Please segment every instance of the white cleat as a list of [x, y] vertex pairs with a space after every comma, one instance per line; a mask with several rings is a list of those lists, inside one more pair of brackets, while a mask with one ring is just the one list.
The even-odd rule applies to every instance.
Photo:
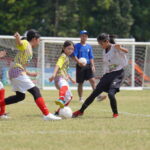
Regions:
[[9, 117], [5, 114], [4, 114], [0, 116], [0, 119], [9, 119], [11, 117]]
[[44, 120], [61, 120], [63, 118], [53, 115], [55, 114], [49, 113], [48, 115], [44, 116], [43, 117]]

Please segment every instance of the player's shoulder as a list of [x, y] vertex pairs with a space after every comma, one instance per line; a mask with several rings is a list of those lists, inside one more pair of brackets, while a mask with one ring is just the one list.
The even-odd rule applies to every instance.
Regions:
[[62, 53], [59, 58], [66, 58], [68, 56], [64, 53]]
[[73, 46], [78, 47], [82, 46], [81, 45], [80, 43], [77, 43]]
[[92, 45], [91, 45], [87, 43], [86, 45], [88, 48], [92, 48]]
[[27, 48], [29, 44], [29, 42], [28, 41], [24, 39], [25, 40], [21, 40], [22, 45], [21, 43], [21, 45], [17, 45], [17, 48], [22, 51], [23, 50], [27, 49]]

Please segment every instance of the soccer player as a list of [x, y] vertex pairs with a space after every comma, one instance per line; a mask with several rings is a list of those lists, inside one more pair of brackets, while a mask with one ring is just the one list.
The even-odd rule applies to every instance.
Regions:
[[81, 108], [77, 111], [73, 113], [73, 117], [77, 117], [83, 115], [83, 114], [85, 110], [94, 100], [98, 95], [105, 91], [106, 93], [107, 91], [108, 95], [110, 102], [111, 108], [113, 113], [113, 117], [116, 118], [118, 117], [118, 113], [117, 104], [115, 96], [116, 93], [118, 92], [124, 77], [124, 68], [127, 66], [128, 62], [126, 55], [128, 52], [128, 50], [120, 45], [119, 44], [115, 44], [113, 37], [108, 34], [104, 33], [98, 35], [97, 40], [100, 46], [104, 49], [103, 53], [104, 69], [104, 74], [97, 86], [96, 88], [86, 100], [83, 104]]
[[[89, 33], [85, 30], [81, 30], [83, 31], [80, 31], [80, 43], [78, 43], [75, 45], [75, 49], [73, 54], [73, 58], [76, 62], [77, 63], [76, 68], [76, 80], [78, 84], [78, 92], [79, 100], [80, 102], [84, 102], [83, 99], [83, 84], [85, 80], [87, 80], [89, 81], [91, 85], [93, 90], [96, 88], [96, 83], [94, 75], [95, 71], [94, 58], [93, 53], [93, 49], [91, 45], [87, 44], [88, 34]], [[81, 57], [85, 58], [87, 61], [87, 65], [85, 66], [79, 61], [79, 57], [80, 59]], [[102, 100], [106, 98], [106, 96], [104, 95], [100, 95], [98, 96], [99, 100]]]
[[[4, 87], [2, 82], [0, 80], [0, 103], [4, 101], [5, 91]], [[0, 118], [3, 119], [7, 119], [8, 118], [6, 114], [5, 113], [5, 105], [1, 105], [3, 106], [0, 106]], [[4, 57], [6, 55], [6, 51], [0, 51], [0, 58]]]
[[[52, 75], [49, 79], [50, 82], [55, 81], [55, 85], [56, 87], [59, 91], [59, 98], [54, 102], [62, 108], [65, 106], [67, 106], [70, 102], [72, 98], [72, 94], [69, 88], [68, 80], [71, 80], [72, 83], [77, 83], [69, 76], [68, 72], [69, 66], [69, 56], [73, 53], [74, 49], [74, 45], [72, 41], [65, 41], [63, 45], [62, 51], [60, 57], [59, 57], [55, 67]], [[57, 115], [59, 112], [59, 108], [56, 112]]]
[[32, 47], [33, 48], [34, 48], [39, 45], [40, 41], [40, 35], [36, 30], [32, 29], [27, 32], [27, 40], [21, 40], [20, 34], [17, 31], [14, 35], [14, 36], [16, 40], [16, 44], [18, 51], [14, 59], [14, 61], [10, 66], [9, 72], [9, 76], [13, 89], [16, 93], [16, 95], [14, 95], [4, 99], [4, 100], [0, 102], [0, 106], [3, 107], [6, 105], [7, 105], [19, 102], [25, 99], [25, 92], [28, 91], [33, 97], [37, 105], [42, 112], [44, 116], [43, 117], [44, 120], [60, 120], [61, 118], [56, 116], [49, 112], [49, 111], [46, 105], [38, 87], [36, 87], [29, 77], [29, 76], [33, 76], [32, 77], [37, 75], [37, 73], [32, 73], [26, 70], [26, 67], [31, 60], [33, 55]]

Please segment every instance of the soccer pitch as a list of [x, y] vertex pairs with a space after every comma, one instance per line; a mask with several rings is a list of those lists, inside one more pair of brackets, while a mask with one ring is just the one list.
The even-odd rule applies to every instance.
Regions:
[[[98, 102], [95, 100], [85, 112], [84, 116], [74, 119], [70, 119], [58, 121], [43, 121], [41, 113], [37, 107], [31, 95], [29, 94], [26, 95], [26, 99], [22, 102], [15, 104], [7, 106], [7, 111], [11, 118], [7, 120], [0, 120], [0, 150], [149, 150], [150, 148], [150, 97], [150, 91], [146, 90], [141, 91], [122, 91], [116, 95], [120, 114], [117, 119], [112, 118], [112, 113], [110, 107], [108, 97], [106, 101]], [[41, 91], [51, 112], [54, 112], [58, 107], [54, 104], [54, 100], [58, 97], [58, 91]], [[74, 111], [80, 108], [81, 104], [78, 100], [77, 92], [73, 91], [74, 96], [70, 106], [72, 109]], [[11, 89], [6, 87], [6, 96], [12, 95]], [[92, 91], [84, 91], [84, 97], [86, 98]]]

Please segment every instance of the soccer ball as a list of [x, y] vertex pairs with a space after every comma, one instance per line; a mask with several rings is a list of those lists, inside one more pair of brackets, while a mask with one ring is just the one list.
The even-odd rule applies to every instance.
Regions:
[[87, 60], [85, 58], [81, 57], [80, 59], [79, 57], [79, 62], [83, 64], [85, 67], [87, 63]]
[[59, 116], [65, 119], [70, 118], [72, 118], [72, 111], [70, 107], [66, 106], [65, 107], [60, 109], [59, 112]]

